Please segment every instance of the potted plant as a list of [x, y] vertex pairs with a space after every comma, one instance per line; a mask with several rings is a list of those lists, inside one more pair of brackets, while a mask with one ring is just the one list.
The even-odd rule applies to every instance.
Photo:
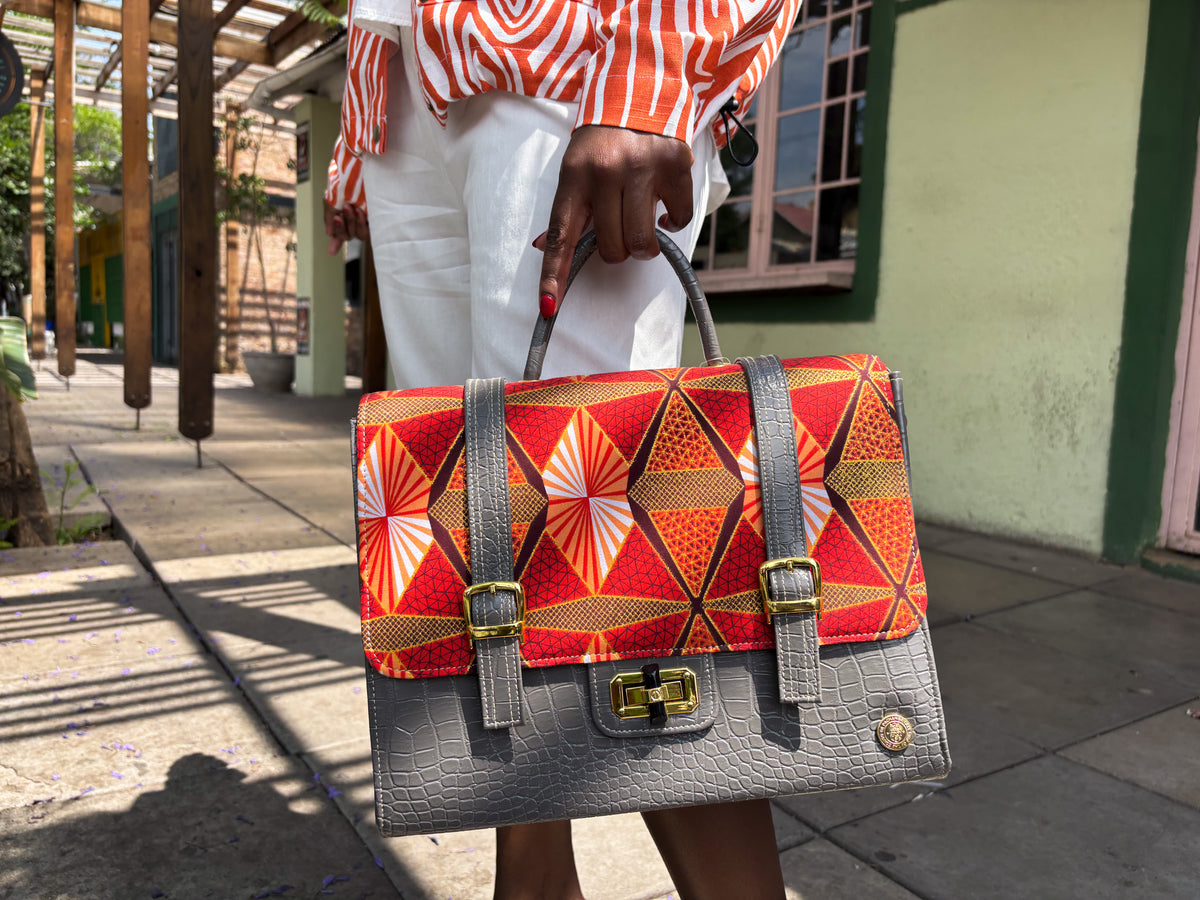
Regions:
[[[241, 357], [255, 389], [266, 392], [287, 392], [294, 378], [295, 364], [294, 354], [280, 350], [280, 318], [283, 314], [267, 287], [267, 272], [263, 248], [263, 225], [269, 223], [291, 223], [291, 213], [277, 210], [271, 205], [264, 178], [258, 174], [258, 162], [261, 149], [261, 122], [259, 135], [251, 135], [255, 124], [254, 118], [243, 116], [229, 122], [227, 138], [233, 142], [235, 151], [246, 150], [252, 153], [251, 170], [235, 173], [220, 158], [216, 162], [217, 176], [224, 190], [224, 202], [218, 216], [220, 222], [236, 221], [243, 227], [247, 236], [245, 257], [241, 275], [241, 284], [245, 286], [252, 259], [256, 260], [260, 281], [263, 286], [263, 300], [270, 344], [270, 351], [242, 350]], [[276, 296], [285, 293], [296, 242], [288, 239], [285, 264]]]

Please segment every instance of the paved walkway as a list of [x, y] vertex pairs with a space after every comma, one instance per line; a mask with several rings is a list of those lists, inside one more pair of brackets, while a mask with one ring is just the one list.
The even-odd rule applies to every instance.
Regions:
[[[215, 439], [205, 442], [199, 469], [195, 446], [175, 436], [175, 373], [155, 371], [154, 402], [135, 431], [133, 413], [121, 405], [120, 370], [83, 360], [69, 388], [43, 372], [40, 398], [26, 407], [38, 451], [78, 458], [110, 509], [120, 541], [0, 554], [0, 898], [391, 897], [465, 900], [490, 897], [494, 843], [490, 832], [383, 840], [374, 828], [357, 606], [347, 428], [355, 397], [316, 400], [258, 395], [236, 376], [219, 378]], [[777, 832], [791, 898], [1200, 896], [1200, 587], [985, 537], [924, 526], [920, 537], [931, 589], [934, 642], [945, 699], [954, 772], [943, 782], [794, 798], [776, 804]], [[636, 815], [575, 823], [575, 834], [585, 893], [598, 900], [666, 897], [672, 885]]]

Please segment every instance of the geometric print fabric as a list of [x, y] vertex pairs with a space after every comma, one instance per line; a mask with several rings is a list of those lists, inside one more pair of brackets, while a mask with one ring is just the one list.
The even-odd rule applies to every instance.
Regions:
[[[520, 653], [529, 666], [775, 647], [758, 591], [757, 570], [766, 558], [752, 419], [744, 373], [735, 365], [600, 375], [506, 385], [506, 414], [514, 572], [525, 588], [527, 608]], [[462, 592], [471, 581], [463, 451], [462, 386], [370, 394], [360, 404], [356, 435], [359, 545], [364, 649], [375, 669], [394, 678], [465, 674], [474, 663], [462, 616]], [[823, 580], [823, 613], [817, 627], [822, 644], [898, 638], [918, 628], [928, 604], [888, 370], [873, 356], [843, 356], [784, 361], [794, 411], [803, 515], [810, 554], [820, 563]]]

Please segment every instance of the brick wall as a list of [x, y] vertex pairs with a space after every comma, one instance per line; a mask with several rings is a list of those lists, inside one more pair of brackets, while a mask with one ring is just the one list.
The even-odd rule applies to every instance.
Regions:
[[[218, 357], [222, 369], [241, 368], [240, 353], [244, 351], [269, 351], [271, 347], [268, 307], [276, 327], [278, 351], [287, 353], [295, 351], [296, 303], [296, 259], [289, 247], [295, 240], [294, 222], [295, 174], [288, 166], [295, 153], [295, 141], [292, 133], [261, 129], [256, 123], [249, 135], [260, 144], [256, 172], [266, 180], [266, 192], [276, 200], [284, 200], [288, 205], [275, 208], [287, 218], [283, 221], [268, 220], [258, 226], [258, 238], [251, 242], [251, 228], [245, 223], [235, 226], [232, 242], [226, 232], [220, 242], [219, 346]], [[231, 256], [235, 262], [234, 281], [241, 286], [237, 317], [231, 325], [229, 316], [228, 267]], [[253, 150], [239, 150], [233, 174], [254, 171], [255, 159]], [[257, 245], [259, 239], [262, 247], [261, 267]]]

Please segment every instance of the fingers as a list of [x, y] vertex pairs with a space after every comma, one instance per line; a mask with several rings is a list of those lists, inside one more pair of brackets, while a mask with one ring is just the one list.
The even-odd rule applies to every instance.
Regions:
[[366, 211], [360, 208], [347, 205], [342, 210], [345, 219], [347, 235], [351, 238], [362, 240], [368, 239], [369, 235], [368, 219]]
[[334, 255], [339, 252], [347, 237], [344, 218], [333, 206], [326, 202], [324, 206], [324, 219], [325, 231], [330, 240], [328, 249], [329, 255]]
[[690, 164], [674, 177], [660, 184], [660, 197], [666, 207], [665, 230], [672, 232], [679, 232], [690, 223], [693, 217], [693, 184]]
[[576, 186], [562, 177], [552, 206], [549, 226], [545, 234], [540, 238], [544, 253], [539, 285], [539, 309], [543, 317], [548, 318], [554, 314], [566, 288], [575, 246], [585, 229], [588, 217], [586, 209], [580, 206]]

